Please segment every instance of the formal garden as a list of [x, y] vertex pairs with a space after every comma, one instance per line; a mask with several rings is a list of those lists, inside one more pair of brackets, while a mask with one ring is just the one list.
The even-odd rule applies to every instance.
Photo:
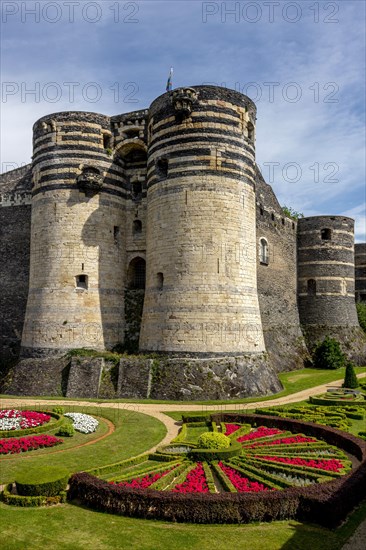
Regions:
[[196, 413], [167, 413], [179, 422], [179, 434], [167, 444], [161, 445], [166, 429], [158, 419], [138, 411], [138, 407], [127, 403], [95, 405], [86, 402], [77, 406], [57, 402], [27, 406], [25, 402], [0, 410], [0, 481], [2, 488], [0, 515], [6, 539], [5, 548], [40, 548], [53, 538], [58, 541], [56, 548], [83, 548], [87, 541], [96, 548], [109, 548], [117, 543], [121, 532], [131, 548], [158, 548], [163, 544], [168, 548], [226, 548], [228, 536], [232, 546], [240, 547], [242, 537], [254, 548], [317, 548], [323, 534], [321, 548], [338, 549], [366, 514], [366, 506], [362, 501], [366, 492], [366, 425], [365, 386], [361, 385], [350, 393], [348, 388], [334, 388], [310, 401], [280, 406], [249, 409], [250, 403], [241, 410], [208, 413], [204, 406]]

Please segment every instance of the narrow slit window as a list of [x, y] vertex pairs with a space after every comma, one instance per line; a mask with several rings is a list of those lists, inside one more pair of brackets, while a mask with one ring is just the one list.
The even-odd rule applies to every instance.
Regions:
[[310, 296], [315, 296], [316, 294], [316, 280], [314, 279], [309, 279], [307, 282], [307, 294]]
[[158, 272], [157, 275], [157, 288], [160, 290], [162, 290], [164, 285], [164, 276], [162, 272]]
[[168, 174], [168, 160], [164, 158], [165, 159], [159, 159], [156, 164], [156, 171], [159, 178], [166, 178]]
[[114, 226], [113, 232], [114, 240], [115, 244], [118, 244], [120, 232], [120, 227], [118, 226]]
[[268, 243], [266, 239], [265, 238], [261, 238], [260, 241], [260, 263], [266, 265], [268, 265], [269, 261], [268, 248]]

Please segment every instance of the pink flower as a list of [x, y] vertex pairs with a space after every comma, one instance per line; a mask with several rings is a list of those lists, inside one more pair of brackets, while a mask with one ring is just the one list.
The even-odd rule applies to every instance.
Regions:
[[261, 427], [254, 431], [249, 433], [249, 434], [242, 436], [237, 439], [238, 442], [244, 442], [259, 438], [280, 434], [284, 432], [276, 428], [269, 428], [262, 426]]
[[52, 447], [59, 444], [63, 442], [63, 440], [50, 435], [41, 434], [43, 435], [30, 436], [28, 437], [14, 438], [4, 439], [0, 440], [0, 454], [6, 455], [7, 454], [14, 454], [31, 450], [35, 450], [35, 449]]
[[299, 466], [303, 466], [320, 469], [327, 471], [338, 472], [345, 467], [340, 460], [336, 459], [311, 459], [295, 458], [272, 456], [256, 456], [255, 458], [287, 464]]
[[199, 462], [195, 468], [190, 471], [187, 475], [186, 480], [182, 483], [175, 486], [172, 492], [185, 493], [208, 493], [209, 491], [202, 463]]
[[222, 462], [217, 463], [221, 469], [226, 475], [237, 490], [239, 492], [260, 492], [270, 490], [264, 484], [257, 482], [253, 482], [239, 473], [239, 472], [232, 468], [223, 464]]
[[225, 426], [226, 430], [224, 435], [229, 436], [236, 431], [241, 428], [241, 426], [236, 424], [225, 424]]

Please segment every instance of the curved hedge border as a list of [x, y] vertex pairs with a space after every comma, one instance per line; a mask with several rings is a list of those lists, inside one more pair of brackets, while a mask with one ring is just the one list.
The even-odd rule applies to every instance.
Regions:
[[19, 474], [15, 481], [18, 494], [22, 496], [55, 496], [66, 489], [70, 475], [68, 471], [65, 468], [56, 466], [45, 466], [39, 470], [28, 470]]
[[183, 494], [116, 486], [82, 472], [73, 475], [70, 480], [69, 499], [79, 499], [84, 504], [101, 511], [134, 517], [196, 523], [242, 523], [291, 519], [314, 522], [330, 528], [336, 527], [359, 502], [364, 499], [366, 492], [366, 442], [336, 429], [310, 423], [304, 423], [296, 420], [260, 415], [230, 414], [212, 415], [212, 419], [217, 423], [222, 421], [248, 423], [253, 426], [262, 425], [273, 427], [314, 436], [342, 449], [358, 458], [361, 464], [348, 474], [328, 483], [303, 487], [293, 487], [280, 491], [271, 491], [254, 494], [250, 493], [220, 494]]
[[366, 408], [366, 401], [355, 401], [357, 400], [350, 401], [339, 399], [333, 398], [327, 398], [322, 396], [316, 397], [318, 396], [309, 396], [309, 402], [314, 405], [333, 406], [350, 406], [354, 405], [354, 406]]
[[[48, 423], [32, 428], [28, 428], [21, 430], [0, 430], [0, 438], [20, 437], [31, 434], [38, 433], [43, 433], [54, 429], [60, 427], [63, 422], [62, 416], [54, 412], [44, 411], [36, 411], [39, 412], [44, 413], [56, 419], [56, 422], [52, 423]], [[21, 409], [24, 410], [33, 410], [31, 409]]]
[[4, 489], [2, 493], [2, 499], [5, 504], [21, 507], [34, 507], [56, 505], [56, 504], [65, 503], [67, 499], [67, 495], [66, 491], [61, 491], [58, 495], [52, 496], [25, 496], [17, 495], [12, 493], [13, 483], [7, 485]]

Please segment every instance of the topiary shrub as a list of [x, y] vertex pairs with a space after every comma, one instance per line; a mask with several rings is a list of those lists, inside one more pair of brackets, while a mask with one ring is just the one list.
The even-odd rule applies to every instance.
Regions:
[[198, 448], [209, 449], [225, 449], [230, 447], [231, 441], [228, 437], [221, 433], [215, 432], [205, 432], [199, 436], [197, 444]]
[[347, 361], [346, 366], [345, 376], [343, 386], [344, 388], [348, 388], [352, 389], [360, 387], [354, 370], [354, 366], [352, 362], [351, 361]]
[[53, 412], [59, 415], [63, 415], [65, 411], [63, 407], [59, 406], [57, 406], [53, 408], [52, 411]]
[[340, 368], [344, 366], [346, 358], [341, 349], [340, 344], [337, 340], [326, 336], [322, 343], [317, 344], [314, 351], [313, 358], [314, 367], [322, 369], [336, 369]]
[[28, 469], [23, 472], [19, 473], [15, 481], [18, 494], [24, 496], [54, 496], [65, 490], [69, 479], [69, 473], [64, 467], [50, 466], [46, 466], [41, 468]]
[[58, 436], [65, 437], [72, 437], [75, 435], [75, 431], [74, 426], [70, 423], [64, 423], [60, 428], [57, 433], [56, 435]]

